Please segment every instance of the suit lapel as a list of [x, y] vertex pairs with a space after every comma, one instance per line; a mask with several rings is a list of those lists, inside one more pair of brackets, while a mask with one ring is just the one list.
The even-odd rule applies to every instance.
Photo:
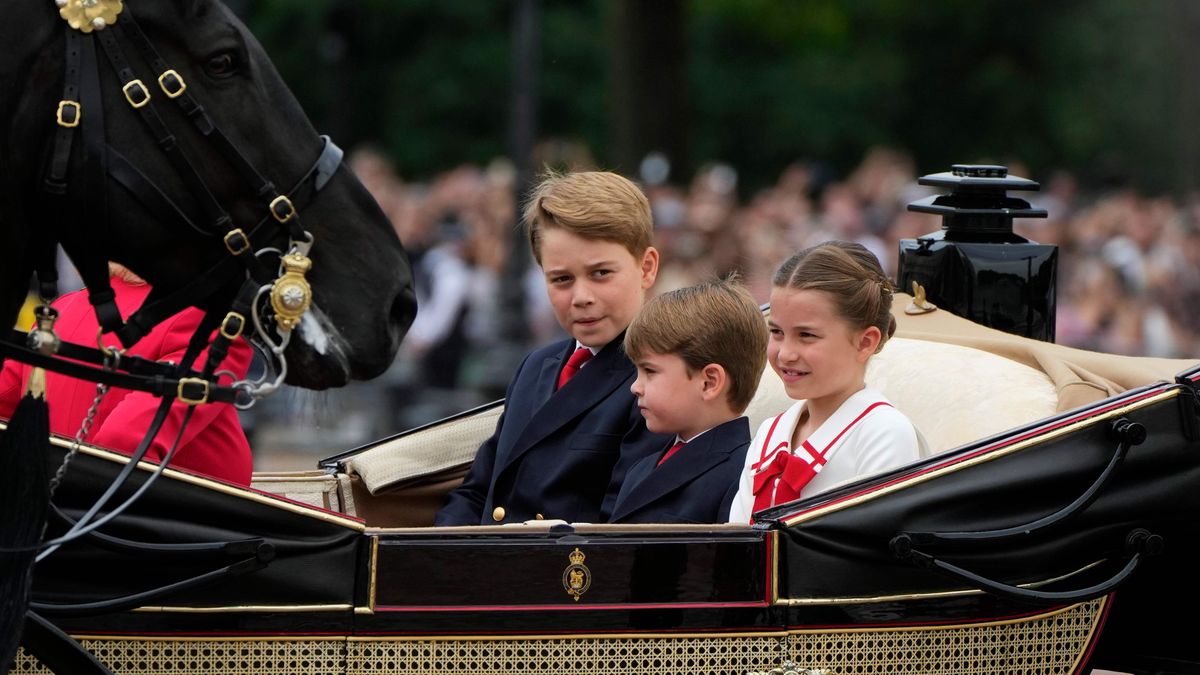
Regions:
[[545, 405], [555, 392], [558, 375], [562, 369], [564, 363], [575, 348], [575, 341], [569, 340], [563, 349], [556, 354], [546, 357], [543, 361], [539, 375], [537, 379], [534, 401], [539, 402], [539, 407]]
[[726, 459], [731, 451], [750, 440], [747, 418], [742, 417], [720, 425], [685, 445], [661, 467], [654, 467], [662, 455], [661, 451], [642, 463], [650, 467], [648, 473], [641, 476], [641, 482], [633, 486], [627, 497], [615, 506], [612, 521], [617, 521], [667, 495], [690, 482]]
[[536, 411], [514, 445], [502, 468], [507, 467], [533, 446], [571, 421], [582, 415], [606, 398], [627, 379], [633, 370], [621, 347], [622, 336], [618, 336], [598, 353], [559, 391], [554, 391], [558, 373], [566, 356], [566, 351], [555, 358], [546, 359], [538, 386], [539, 396], [548, 390], [549, 394], [542, 406]]

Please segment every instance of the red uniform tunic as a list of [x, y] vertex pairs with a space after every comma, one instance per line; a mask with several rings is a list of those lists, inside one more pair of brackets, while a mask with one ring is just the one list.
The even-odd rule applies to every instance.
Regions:
[[[233, 406], [226, 404], [196, 405], [171, 466], [248, 486], [253, 469], [250, 448]], [[135, 450], [146, 433], [160, 400], [149, 394], [116, 388], [109, 390], [101, 404], [86, 442], [129, 455]], [[47, 371], [47, 400], [49, 404], [51, 433], [71, 438], [77, 433], [96, 395], [96, 384]], [[204, 316], [200, 310], [191, 307], [160, 323], [128, 352], [151, 360], [180, 362], [190, 338]], [[65, 295], [53, 304], [60, 314], [55, 330], [64, 341], [94, 346], [99, 326], [84, 290]], [[22, 394], [31, 367], [9, 359], [0, 373], [0, 417], [10, 418]], [[187, 406], [176, 401], [145, 458], [158, 462], [169, 450], [176, 437]], [[133, 285], [115, 277], [111, 280], [121, 314], [127, 317], [139, 307], [150, 291], [149, 285]], [[221, 368], [244, 378], [252, 358], [251, 348], [241, 337], [233, 343]], [[117, 340], [110, 335], [104, 339], [107, 346], [117, 346]], [[193, 366], [201, 368], [207, 352], [202, 353]]]

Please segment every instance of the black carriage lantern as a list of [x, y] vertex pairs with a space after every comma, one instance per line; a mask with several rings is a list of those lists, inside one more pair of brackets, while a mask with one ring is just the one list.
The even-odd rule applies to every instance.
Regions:
[[1057, 246], [1033, 242], [1012, 232], [1013, 218], [1045, 218], [1047, 212], [1007, 193], [1012, 190], [1039, 190], [1038, 182], [1008, 174], [1007, 167], [992, 165], [954, 165], [951, 171], [920, 177], [919, 184], [951, 189], [950, 193], [921, 199], [908, 205], [910, 211], [943, 215], [942, 230], [900, 242], [897, 288], [912, 293], [914, 281], [924, 288], [929, 300], [949, 312], [1000, 330], [1053, 343], [1055, 336]]

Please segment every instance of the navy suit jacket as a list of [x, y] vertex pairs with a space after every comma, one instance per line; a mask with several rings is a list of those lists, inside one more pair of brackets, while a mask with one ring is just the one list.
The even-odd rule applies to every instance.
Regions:
[[660, 466], [655, 466], [673, 442], [635, 464], [628, 472], [619, 492], [609, 523], [727, 523], [732, 502], [737, 492], [747, 450], [751, 442], [748, 417], [740, 417], [712, 428], [685, 445]]
[[462, 485], [453, 491], [435, 519], [435, 525], [475, 525], [525, 521], [539, 518], [598, 523], [607, 521], [626, 471], [638, 460], [662, 448], [668, 436], [650, 433], [629, 389], [637, 373], [622, 348], [623, 334], [601, 349], [561, 390], [554, 391], [558, 375], [576, 344], [571, 338], [531, 352], [522, 362], [508, 388], [506, 406], [493, 435], [480, 448]]

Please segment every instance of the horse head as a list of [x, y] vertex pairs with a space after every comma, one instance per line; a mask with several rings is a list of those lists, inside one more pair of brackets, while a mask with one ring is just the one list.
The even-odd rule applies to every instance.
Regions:
[[[232, 255], [219, 223], [211, 222], [215, 203], [227, 227], [274, 231], [274, 238], [254, 246], [287, 249], [286, 228], [271, 222], [263, 184], [292, 196], [303, 230], [312, 235], [312, 303], [287, 348], [289, 383], [320, 389], [378, 375], [388, 366], [415, 313], [411, 271], [397, 235], [372, 197], [333, 154], [332, 171], [313, 187], [311, 175], [319, 156], [328, 166], [331, 154], [257, 41], [229, 9], [215, 0], [126, 0], [116, 24], [94, 31], [112, 43], [95, 46], [102, 111], [82, 105], [80, 127], [103, 120], [103, 190], [85, 195], [89, 222], [60, 223], [58, 237], [78, 265], [82, 259], [118, 261], [148, 280], [161, 297], [190, 285]], [[64, 72], [71, 62], [66, 23], [52, 0], [20, 4], [15, 21], [0, 29], [0, 39], [18, 47], [0, 67], [0, 91], [11, 103], [0, 106], [0, 121], [8, 124], [0, 159], [7, 188], [0, 222], [14, 251], [27, 250], [29, 231], [44, 226], [56, 203], [42, 186], [55, 151], [56, 107], [63, 96]], [[229, 143], [214, 142], [194, 114], [170, 95], [184, 90]], [[232, 279], [194, 303], [213, 311], [228, 303], [241, 281]], [[142, 98], [169, 131], [169, 139], [146, 120]], [[112, 55], [115, 48], [140, 82], [133, 88]], [[68, 174], [86, 183], [87, 170], [73, 155]], [[140, 33], [159, 55], [158, 64], [135, 38]], [[180, 155], [196, 170], [191, 178], [180, 167]], [[175, 74], [163, 83], [164, 65]], [[128, 14], [136, 15], [136, 31], [130, 28]], [[178, 143], [174, 158], [163, 148]], [[4, 296], [14, 293], [6, 277]], [[131, 168], [143, 178], [131, 182]]]

